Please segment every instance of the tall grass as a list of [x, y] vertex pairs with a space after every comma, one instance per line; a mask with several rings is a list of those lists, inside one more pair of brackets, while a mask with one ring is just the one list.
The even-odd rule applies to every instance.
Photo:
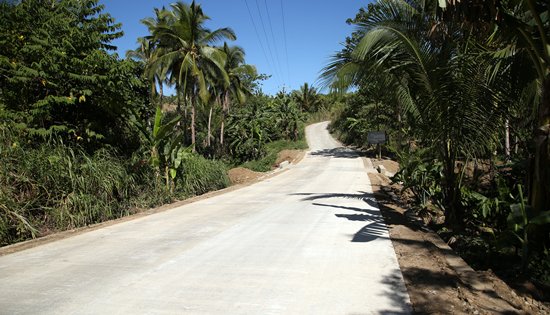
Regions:
[[136, 212], [138, 208], [145, 208], [155, 206], [191, 195], [198, 195], [214, 189], [226, 187], [229, 183], [224, 165], [219, 162], [213, 162], [197, 156], [191, 156], [184, 161], [185, 175], [179, 179], [180, 185], [175, 192], [168, 191], [162, 180], [147, 163], [130, 163], [131, 159], [127, 159], [117, 156], [116, 152], [106, 149], [99, 149], [91, 155], [77, 147], [70, 147], [59, 141], [32, 146], [26, 143], [19, 143], [19, 137], [0, 126], [0, 177], [0, 246], [44, 235], [52, 232], [80, 227], [124, 216]]
[[220, 161], [209, 160], [199, 155], [189, 155], [183, 159], [184, 171], [183, 178], [178, 180], [178, 188], [184, 193], [189, 196], [200, 195], [210, 191], [224, 188], [230, 185], [230, 182], [225, 164]]
[[250, 161], [243, 164], [241, 166], [258, 172], [264, 172], [272, 170], [276, 161], [278, 153], [283, 150], [303, 150], [308, 148], [307, 142], [304, 139], [296, 141], [284, 140], [280, 140], [272, 142], [266, 144], [266, 155], [261, 158], [257, 160]]

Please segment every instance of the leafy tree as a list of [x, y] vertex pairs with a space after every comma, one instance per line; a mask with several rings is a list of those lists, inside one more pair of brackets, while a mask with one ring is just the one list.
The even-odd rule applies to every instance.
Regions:
[[57, 135], [94, 146], [105, 142], [123, 148], [138, 145], [129, 117], [141, 115], [145, 108], [146, 85], [139, 78], [142, 67], [133, 61], [122, 61], [107, 51], [115, 49], [109, 42], [121, 36], [120, 24], [116, 24], [109, 14], [102, 13], [103, 6], [94, 0], [79, 1], [75, 0], [53, 1], [25, 0], [15, 4], [0, 3], [0, 33], [5, 34], [0, 40], [0, 115], [12, 119], [19, 130], [27, 135], [46, 137]]
[[[550, 8], [547, 1], [538, 1], [534, 0], [518, 1], [511, 0], [499, 2], [499, 7], [503, 13], [500, 21], [501, 27], [499, 34], [504, 42], [509, 44], [504, 50], [510, 53], [524, 52], [528, 55], [531, 62], [531, 68], [536, 75], [535, 81], [540, 90], [540, 101], [535, 105], [536, 121], [536, 128], [534, 132], [534, 138], [535, 150], [531, 164], [529, 197], [530, 205], [538, 212], [550, 210], [550, 156]], [[514, 76], [519, 77], [518, 72]]]

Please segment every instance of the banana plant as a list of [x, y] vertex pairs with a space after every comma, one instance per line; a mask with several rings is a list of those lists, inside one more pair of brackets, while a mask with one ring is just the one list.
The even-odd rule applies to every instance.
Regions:
[[191, 154], [191, 148], [184, 146], [184, 136], [182, 130], [176, 126], [181, 119], [179, 115], [167, 122], [163, 123], [164, 116], [160, 107], [157, 107], [151, 138], [151, 153], [150, 162], [152, 166], [158, 170], [158, 177], [162, 171], [164, 174], [167, 189], [173, 191], [178, 173], [183, 171], [182, 161], [187, 155]]

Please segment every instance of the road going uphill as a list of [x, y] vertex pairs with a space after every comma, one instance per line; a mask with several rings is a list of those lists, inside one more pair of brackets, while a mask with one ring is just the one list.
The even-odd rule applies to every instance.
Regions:
[[282, 173], [255, 184], [162, 212], [112, 225], [0, 257], [0, 314], [410, 314], [410, 302], [386, 226], [371, 193], [370, 183], [362, 160], [354, 151], [342, 147], [328, 134], [326, 122], [309, 126], [306, 131], [310, 149], [303, 160]]

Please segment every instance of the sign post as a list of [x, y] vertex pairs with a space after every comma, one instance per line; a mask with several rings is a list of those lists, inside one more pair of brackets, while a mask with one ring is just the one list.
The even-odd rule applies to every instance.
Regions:
[[372, 132], [368, 132], [367, 139], [368, 143], [371, 144], [375, 144], [377, 145], [378, 153], [378, 159], [381, 159], [381, 144], [382, 144], [386, 143], [387, 139], [386, 138], [386, 132], [384, 131], [370, 131]]

